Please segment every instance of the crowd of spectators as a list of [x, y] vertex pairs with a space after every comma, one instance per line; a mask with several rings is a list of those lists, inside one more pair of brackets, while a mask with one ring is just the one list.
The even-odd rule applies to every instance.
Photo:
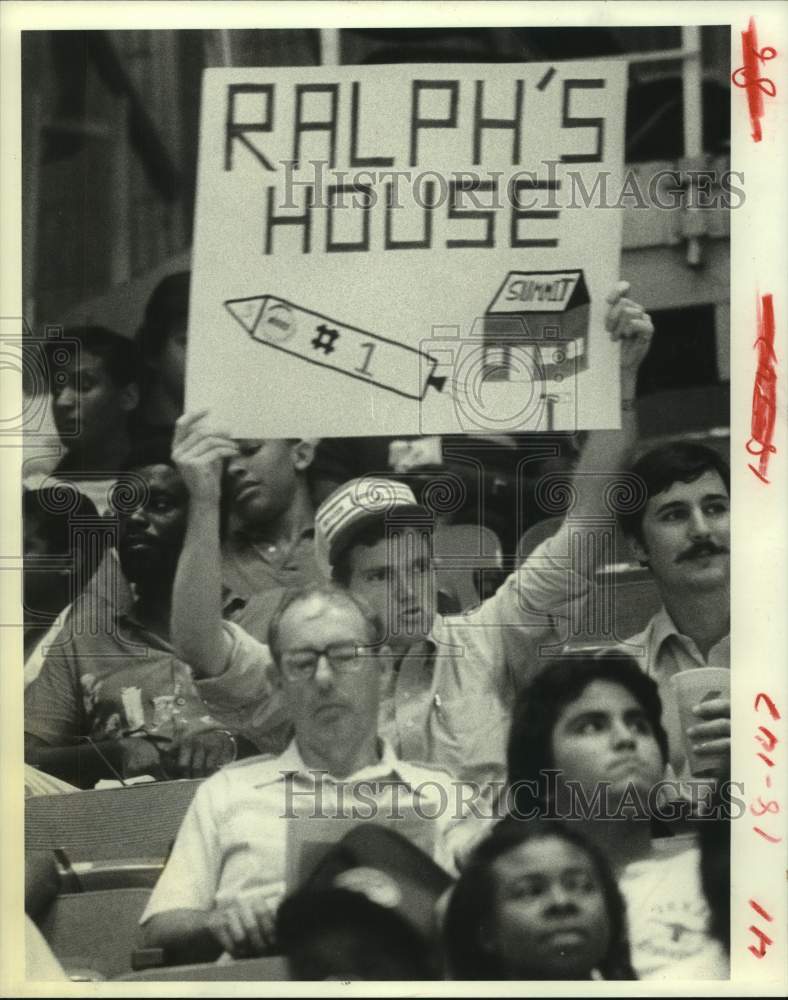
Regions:
[[[683, 440], [653, 447], [637, 439], [635, 387], [654, 327], [622, 282], [608, 295], [607, 332], [620, 344], [621, 428], [558, 441], [549, 461], [523, 463], [530, 436], [490, 441], [491, 473], [450, 515], [430, 509], [428, 484], [468, 472], [456, 459], [461, 443], [432, 439], [240, 440], [205, 412], [183, 413], [189, 274], [166, 277], [152, 294], [135, 340], [96, 326], [66, 330], [51, 359], [51, 402], [63, 453], [44, 485], [24, 488], [25, 746], [30, 796], [139, 780], [207, 779], [201, 782], [140, 921], [145, 942], [172, 965], [284, 953], [295, 979], [726, 979], [728, 967], [725, 901], [727, 824], [720, 807], [730, 758], [730, 702], [723, 685], [693, 710], [690, 726], [681, 712], [674, 675], [705, 666], [729, 668], [729, 480], [726, 462], [711, 447]], [[608, 635], [597, 649], [571, 643], [569, 623], [597, 599], [597, 574], [611, 568], [566, 557], [605, 514], [610, 491], [599, 484], [628, 471], [639, 484], [636, 501], [621, 509], [620, 528], [659, 594], [661, 607], [637, 635]], [[468, 607], [436, 588], [436, 531], [465, 522], [496, 531], [510, 572]], [[534, 484], [547, 471], [564, 471], [574, 504], [518, 565], [515, 525], [538, 523]], [[507, 466], [511, 489], [489, 492]], [[310, 856], [310, 830], [326, 849]]]

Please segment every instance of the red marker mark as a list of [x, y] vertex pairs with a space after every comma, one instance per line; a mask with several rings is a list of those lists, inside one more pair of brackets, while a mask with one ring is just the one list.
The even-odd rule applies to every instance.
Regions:
[[779, 803], [775, 800], [768, 800], [765, 804], [762, 798], [758, 795], [757, 802], [760, 807], [758, 811], [751, 802], [750, 809], [754, 816], [759, 817], [763, 816], [766, 813], [771, 813], [778, 814], [780, 811]]
[[778, 843], [782, 842], [782, 838], [778, 837], [774, 837], [767, 834], [761, 827], [754, 826], [752, 830], [771, 843]]
[[778, 742], [777, 736], [764, 726], [759, 726], [759, 731], [755, 737], [756, 741], [768, 752], [770, 752], [774, 749]]
[[759, 68], [757, 62], [764, 63], [777, 55], [777, 50], [770, 46], [765, 46], [759, 52], [754, 18], [750, 18], [748, 30], [741, 33], [743, 65], [732, 74], [732, 80], [735, 86], [746, 89], [752, 130], [752, 137], [755, 142], [760, 142], [762, 138], [761, 119], [764, 113], [763, 93], [771, 97], [776, 96], [776, 86], [770, 78], [758, 76]]
[[759, 915], [768, 921], [772, 922], [773, 918], [772, 915], [765, 910], [761, 905], [754, 900], [750, 898], [749, 904]]
[[758, 937], [759, 941], [758, 947], [751, 945], [747, 948], [756, 958], [760, 959], [764, 957], [767, 947], [773, 944], [772, 939], [757, 927], [750, 925], [749, 930]]
[[748, 463], [750, 470], [763, 482], [768, 484], [767, 472], [771, 454], [777, 450], [771, 443], [775, 427], [777, 393], [776, 356], [774, 350], [775, 326], [772, 294], [767, 294], [758, 299], [757, 310], [758, 336], [754, 345], [758, 352], [758, 362], [753, 393], [751, 435], [746, 447], [748, 453], [759, 458], [758, 467]]
[[761, 701], [764, 701], [771, 717], [775, 721], [779, 720], [781, 716], [775, 704], [767, 694], [762, 692], [757, 694], [754, 701], [754, 706], [756, 711], [759, 710]]

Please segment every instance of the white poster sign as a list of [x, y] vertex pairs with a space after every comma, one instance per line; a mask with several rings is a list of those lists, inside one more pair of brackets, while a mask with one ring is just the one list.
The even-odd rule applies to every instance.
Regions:
[[208, 407], [237, 436], [256, 437], [481, 433], [616, 426], [618, 419], [617, 352], [603, 328], [605, 294], [618, 278], [622, 215], [615, 202], [622, 183], [626, 66], [620, 62], [592, 61], [551, 64], [404, 65], [208, 70], [204, 75], [194, 252], [187, 399], [189, 409]]

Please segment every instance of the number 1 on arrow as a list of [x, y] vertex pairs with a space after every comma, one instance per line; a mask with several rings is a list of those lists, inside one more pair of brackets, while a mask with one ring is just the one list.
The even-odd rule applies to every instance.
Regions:
[[366, 349], [366, 355], [363, 364], [360, 368], [354, 370], [360, 374], [369, 375], [369, 366], [371, 358], [376, 346], [373, 342], [364, 342], [360, 345]]

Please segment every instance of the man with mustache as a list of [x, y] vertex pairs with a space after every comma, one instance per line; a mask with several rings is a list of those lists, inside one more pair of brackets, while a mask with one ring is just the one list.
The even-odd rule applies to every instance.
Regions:
[[[665, 724], [669, 737], [671, 763], [677, 772], [686, 774], [677, 701], [671, 678], [678, 672], [705, 666], [730, 668], [730, 506], [728, 465], [716, 450], [694, 442], [674, 442], [646, 452], [631, 468], [646, 489], [647, 502], [639, 511], [620, 517], [636, 558], [651, 571], [664, 605], [642, 632], [626, 640], [629, 645], [642, 648], [641, 666], [657, 682], [665, 710]], [[716, 757], [729, 762], [713, 775], [724, 779], [729, 769], [730, 739], [730, 701], [727, 696], [711, 699], [693, 708], [698, 721], [687, 731], [698, 757]]]

